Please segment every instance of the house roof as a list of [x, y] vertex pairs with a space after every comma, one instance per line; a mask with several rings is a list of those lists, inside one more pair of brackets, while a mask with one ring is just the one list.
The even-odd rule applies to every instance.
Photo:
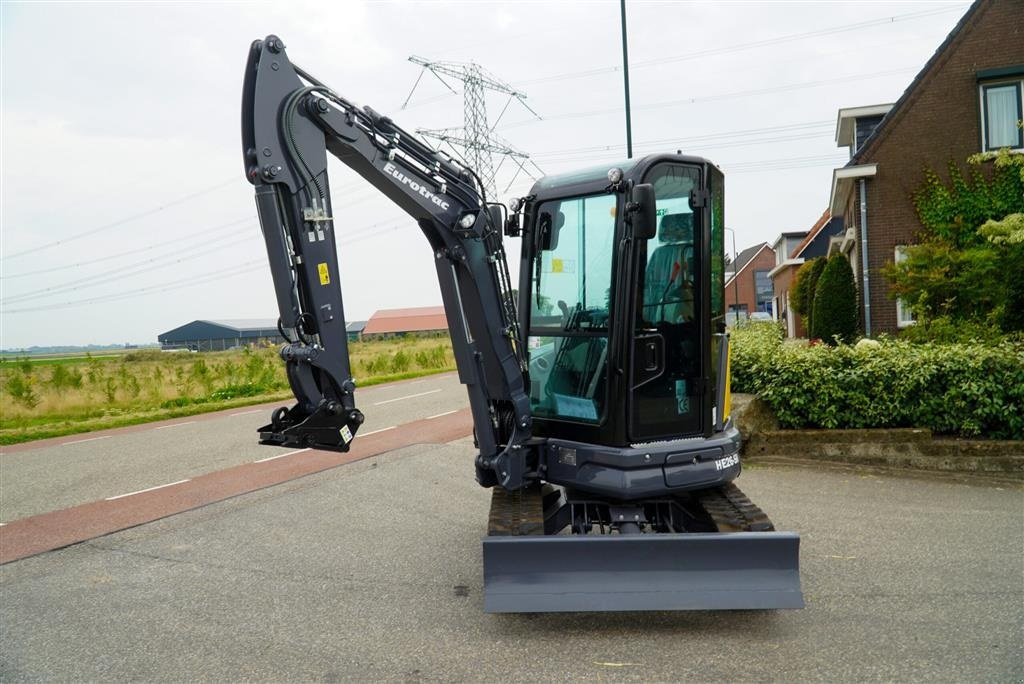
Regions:
[[767, 249], [771, 252], [771, 247], [766, 243], [762, 243], [749, 247], [741, 251], [733, 263], [735, 270], [726, 280], [726, 285], [739, 275], [748, 265], [754, 261], [756, 257], [762, 250]]
[[832, 216], [829, 209], [825, 209], [817, 221], [807, 233], [804, 239], [802, 240], [788, 257], [791, 258], [799, 258], [804, 250], [817, 236], [824, 227], [830, 221]]
[[346, 326], [346, 333], [361, 333], [365, 328], [367, 324], [367, 321], [356, 321], [348, 322]]
[[448, 326], [444, 308], [440, 306], [426, 307], [380, 310], [373, 314], [363, 330], [363, 334], [380, 334], [425, 331], [447, 330]]
[[883, 115], [887, 114], [893, 107], [892, 103], [884, 104], [843, 108], [838, 111], [835, 137], [837, 146], [853, 146], [856, 142], [856, 119], [863, 117]]
[[913, 98], [916, 92], [931, 76], [938, 64], [943, 60], [944, 54], [961, 33], [964, 28], [979, 11], [982, 6], [987, 6], [991, 0], [975, 0], [958, 22], [911, 82], [886, 115], [851, 158], [846, 166], [857, 166], [863, 163], [868, 154], [879, 142], [887, 136], [892, 127], [892, 122], [901, 117]]
[[[800, 242], [784, 260], [776, 266], [769, 272], [769, 276], [773, 278], [778, 273], [790, 267], [801, 265], [804, 261], [801, 255], [805, 248], [812, 243], [824, 227], [828, 224], [832, 217], [831, 212], [826, 209]], [[783, 239], [783, 237], [791, 234], [782, 234], [777, 242]]]

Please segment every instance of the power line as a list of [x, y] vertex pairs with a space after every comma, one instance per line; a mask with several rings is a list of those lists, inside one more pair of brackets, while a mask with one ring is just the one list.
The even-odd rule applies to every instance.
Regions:
[[[0, 306], [47, 297], [73, 290], [85, 289], [126, 279], [139, 274], [179, 264], [236, 246], [235, 236], [250, 230], [246, 228], [213, 238], [201, 244], [191, 246], [141, 262], [128, 269], [118, 268], [69, 281], [43, 289], [7, 297], [0, 302]], [[168, 263], [158, 263], [176, 256], [198, 251], [198, 253], [184, 256]], [[214, 247], [215, 244], [230, 239], [230, 243]]]
[[123, 218], [64, 238], [40, 245], [11, 254], [3, 255], [2, 259], [12, 259], [41, 251], [107, 230], [141, 218], [155, 214], [173, 206], [182, 204], [190, 200], [238, 182], [237, 177], [233, 177], [232, 179], [178, 198], [151, 209], [127, 216]]
[[176, 244], [193, 237], [201, 236], [208, 237], [211, 232], [236, 225], [245, 221], [251, 221], [253, 217], [244, 217], [226, 223], [192, 232], [170, 240], [143, 247], [132, 249], [117, 253], [73, 263], [7, 275], [0, 275], [0, 280], [9, 280], [61, 271], [66, 271], [127, 256], [134, 255], [169, 245]]
[[[245, 262], [224, 268], [219, 273], [196, 277], [178, 279], [136, 289], [131, 292], [121, 292], [89, 298], [17, 309], [4, 309], [3, 314], [38, 312], [115, 301], [180, 289], [216, 281], [260, 270], [266, 265], [264, 260], [260, 259]], [[356, 230], [357, 237], [339, 242], [337, 246], [343, 246], [381, 235], [385, 232], [416, 225], [410, 222], [402, 222], [375, 232], [359, 235], [358, 234], [381, 224], [376, 224]]]
[[[661, 145], [686, 144], [724, 138], [762, 134], [767, 133], [795, 131], [814, 128], [830, 127], [834, 126], [834, 120], [818, 120], [820, 121], [794, 123], [758, 128], [727, 131], [679, 138], [666, 138], [641, 142], [636, 145]], [[539, 153], [534, 156], [541, 157], [558, 156], [564, 153], [570, 153], [594, 151], [610, 151], [623, 145], [597, 145], [588, 147], [566, 148]]]
[[[785, 35], [767, 39], [695, 51], [678, 55], [630, 63], [630, 67], [634, 69], [684, 61], [715, 55], [726, 54], [740, 51], [834, 34], [927, 17], [953, 11], [961, 11], [963, 6], [957, 6], [896, 15], [805, 32]], [[586, 77], [621, 71], [621, 66], [616, 65], [519, 81], [516, 85], [531, 85]]]
[[[638, 106], [633, 109], [650, 110], [704, 102], [717, 101], [758, 95], [792, 91], [834, 84], [865, 80], [916, 70], [920, 67], [904, 67], [865, 74], [857, 74], [815, 81], [806, 81], [778, 86], [725, 93], [700, 97], [667, 101]], [[574, 112], [547, 116], [541, 121], [568, 120], [621, 112], [618, 107], [582, 112]], [[506, 129], [534, 123], [538, 120], [524, 120], [508, 124], [501, 128]]]

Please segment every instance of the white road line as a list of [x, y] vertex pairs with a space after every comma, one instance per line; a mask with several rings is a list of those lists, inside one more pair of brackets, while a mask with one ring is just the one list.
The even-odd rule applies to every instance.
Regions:
[[255, 413], [259, 413], [264, 411], [268, 409], [257, 409], [231, 414], [229, 414], [229, 417], [243, 416]]
[[363, 437], [394, 429], [398, 426], [390, 426], [384, 428], [364, 433], [357, 434], [357, 436], [363, 436]]
[[377, 402], [375, 402], [373, 406], [377, 406], [395, 402], [402, 400], [409, 399], [441, 392], [441, 388], [424, 392], [400, 397]]
[[427, 381], [424, 379], [422, 380], [417, 380], [407, 383], [411, 385], [426, 383], [425, 382]]
[[169, 428], [182, 426], [196, 423], [198, 421], [189, 421], [167, 425], [156, 427], [152, 429], [156, 430], [165, 429]]
[[65, 446], [70, 445], [110, 438], [110, 434], [105, 436], [101, 436], [71, 441], [62, 443], [61, 446]]
[[457, 413], [457, 410], [452, 410], [446, 412], [429, 416], [425, 419], [428, 420], [433, 419]]
[[191, 478], [152, 487], [111, 497], [106, 498], [107, 501], [111, 501], [127, 497], [172, 486], [185, 483], [190, 481]]
[[254, 461], [254, 463], [260, 463], [278, 459], [287, 456], [308, 451], [312, 448], [305, 448], [303, 449], [293, 450], [287, 451], [284, 453], [272, 456]]

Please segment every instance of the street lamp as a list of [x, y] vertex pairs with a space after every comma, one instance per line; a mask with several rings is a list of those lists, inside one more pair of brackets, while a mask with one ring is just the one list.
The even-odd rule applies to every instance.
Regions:
[[738, 253], [736, 247], [736, 241], [735, 230], [725, 227], [723, 229], [732, 234], [732, 244], [733, 254], [732, 258], [733, 272], [735, 308], [736, 321], [738, 322], [739, 310], [738, 284], [737, 273], [737, 263]]

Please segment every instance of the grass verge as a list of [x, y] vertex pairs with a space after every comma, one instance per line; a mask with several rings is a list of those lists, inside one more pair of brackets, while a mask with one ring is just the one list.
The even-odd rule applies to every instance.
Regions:
[[[108, 415], [58, 423], [45, 423], [20, 428], [0, 430], [0, 446], [10, 445], [70, 435], [123, 427], [232, 409], [273, 402], [290, 402], [294, 398], [290, 391], [278, 390], [253, 396], [217, 401], [208, 401], [177, 407], [140, 411], [125, 415]], [[451, 368], [439, 368], [376, 376], [358, 382], [359, 388], [450, 372]]]

